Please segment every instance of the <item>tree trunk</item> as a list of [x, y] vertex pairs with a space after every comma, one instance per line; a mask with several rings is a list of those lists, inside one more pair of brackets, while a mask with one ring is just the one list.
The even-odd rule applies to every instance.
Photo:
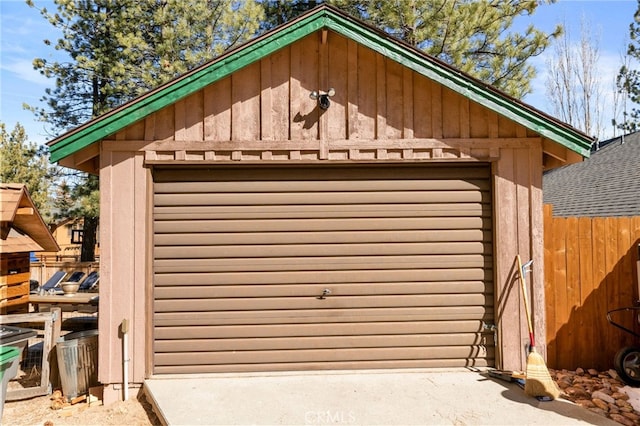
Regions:
[[98, 222], [98, 217], [88, 217], [84, 216], [84, 227], [80, 262], [91, 262], [95, 261], [95, 249], [97, 232]]

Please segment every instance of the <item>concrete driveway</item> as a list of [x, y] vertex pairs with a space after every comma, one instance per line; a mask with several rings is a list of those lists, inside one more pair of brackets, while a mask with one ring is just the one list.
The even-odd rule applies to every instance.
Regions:
[[181, 376], [172, 378], [152, 379], [145, 382], [145, 390], [159, 417], [168, 425], [325, 425], [329, 424], [358, 425], [573, 425], [581, 424], [620, 425], [566, 401], [540, 402], [525, 395], [523, 390], [515, 384], [491, 378], [484, 372], [459, 370], [397, 370], [267, 374], [223, 374], [197, 378]]

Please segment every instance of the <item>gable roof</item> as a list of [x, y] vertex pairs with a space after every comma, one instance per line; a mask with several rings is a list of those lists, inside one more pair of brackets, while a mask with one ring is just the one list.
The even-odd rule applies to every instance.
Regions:
[[640, 216], [640, 131], [632, 134], [600, 142], [601, 148], [593, 152], [590, 158], [584, 161], [555, 169], [545, 173], [543, 179], [543, 197], [544, 203], [553, 205], [553, 216], [585, 216], [589, 217]]
[[33, 251], [59, 251], [59, 247], [36, 208], [23, 184], [0, 184], [0, 253], [28, 252]]
[[425, 53], [330, 6], [323, 4], [311, 10], [288, 23], [276, 28], [169, 82], [81, 126], [62, 135], [48, 143], [50, 150], [50, 161], [55, 162], [72, 154], [221, 79], [250, 64], [261, 59], [302, 38], [321, 29], [330, 29], [367, 47], [458, 93], [583, 156], [588, 157], [592, 138], [576, 129], [551, 117], [532, 107], [476, 79]]

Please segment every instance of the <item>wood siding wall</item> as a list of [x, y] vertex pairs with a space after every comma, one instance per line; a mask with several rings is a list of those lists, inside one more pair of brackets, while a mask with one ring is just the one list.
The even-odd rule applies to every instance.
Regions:
[[[545, 342], [545, 319], [543, 253], [542, 153], [542, 147], [538, 145], [519, 149], [500, 148], [500, 159], [494, 163], [494, 217], [496, 277], [496, 316], [501, 363], [496, 363], [506, 369], [523, 369], [526, 365], [526, 347], [529, 341], [526, 320], [518, 278], [515, 257], [519, 253], [523, 258], [534, 259], [533, 273], [527, 282], [532, 311], [534, 332], [540, 342]], [[541, 353], [545, 354], [546, 346], [539, 344], [538, 348]]]
[[[524, 128], [375, 52], [332, 32], [328, 32], [328, 40], [323, 45], [320, 32], [305, 38], [170, 106], [119, 133], [114, 139], [161, 141], [222, 141], [342, 140], [346, 139], [383, 140], [433, 138], [507, 138], [533, 136]], [[331, 87], [335, 89], [330, 108], [323, 112], [309, 95], [312, 91], [326, 91]]]
[[103, 145], [100, 156], [101, 166], [100, 192], [101, 196], [101, 218], [100, 237], [103, 242], [100, 262], [101, 286], [99, 306], [99, 379], [103, 384], [118, 383], [122, 381], [122, 343], [120, 329], [123, 320], [127, 319], [131, 325], [129, 331], [131, 362], [130, 380], [141, 384], [146, 376], [145, 355], [148, 346], [146, 329], [147, 301], [150, 268], [148, 262], [150, 231], [147, 203], [150, 199], [151, 181], [148, 169], [143, 166], [143, 157], [141, 153], [131, 152], [132, 147], [116, 147]]
[[[548, 366], [555, 368], [574, 369], [578, 367], [602, 370], [613, 368], [613, 359], [618, 349], [639, 342], [633, 336], [609, 324], [606, 317], [608, 311], [617, 308], [631, 306], [638, 300], [637, 269], [637, 246], [640, 241], [640, 217], [611, 217], [607, 218], [571, 217], [552, 217], [552, 206], [545, 205], [544, 229], [545, 249], [545, 289], [547, 304], [547, 326]], [[615, 314], [612, 318], [626, 327], [640, 332], [638, 322], [631, 312]]]
[[[498, 335], [497, 365], [509, 370], [524, 368], [524, 348], [528, 340], [514, 265], [515, 254], [535, 260], [531, 283], [536, 334], [540, 342], [545, 342], [542, 227], [542, 200], [543, 138], [508, 120], [351, 41], [330, 32], [324, 45], [320, 31], [282, 50], [133, 125], [100, 143], [101, 209], [101, 287], [100, 380], [108, 385], [122, 382], [121, 341], [117, 330], [123, 318], [131, 319], [131, 381], [141, 383], [150, 373], [152, 346], [151, 310], [152, 290], [152, 186], [149, 170], [157, 159], [165, 164], [214, 163], [236, 164], [245, 160], [261, 164], [278, 163], [315, 164], [339, 161], [378, 163], [405, 161], [424, 162], [491, 162], [494, 203], [494, 242], [495, 304]], [[330, 109], [321, 113], [308, 93], [335, 87]], [[99, 154], [95, 145], [73, 156], [78, 164]]]

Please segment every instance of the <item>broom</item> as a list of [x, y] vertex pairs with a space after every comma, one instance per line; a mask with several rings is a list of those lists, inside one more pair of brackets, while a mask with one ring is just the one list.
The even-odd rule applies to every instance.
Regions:
[[[517, 260], [519, 271], [519, 276], [523, 297], [529, 333], [530, 343], [529, 353], [527, 357], [525, 391], [527, 395], [535, 397], [548, 397], [554, 399], [560, 397], [561, 392], [555, 382], [551, 377], [543, 358], [536, 350], [531, 316], [527, 296], [525, 276], [525, 270], [522, 265], [520, 256], [517, 254]], [[533, 262], [531, 260], [527, 266]]]

